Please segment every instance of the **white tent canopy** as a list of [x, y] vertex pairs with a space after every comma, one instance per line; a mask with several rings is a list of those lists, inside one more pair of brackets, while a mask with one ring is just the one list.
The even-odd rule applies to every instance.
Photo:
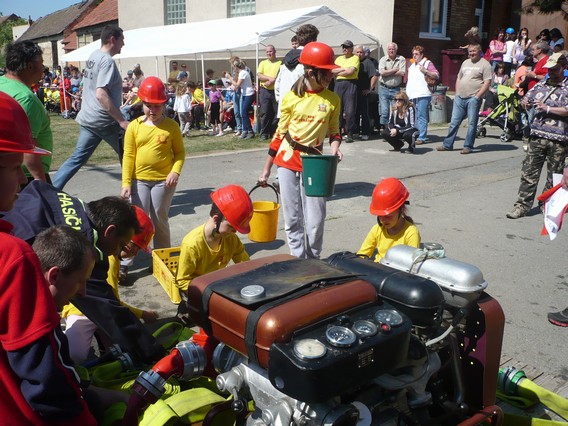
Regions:
[[[335, 47], [339, 47], [344, 40], [351, 40], [355, 44], [379, 44], [375, 38], [365, 33], [326, 6], [313, 7], [234, 18], [205, 21], [192, 23], [133, 29], [124, 32], [125, 45], [115, 59], [145, 57], [171, 57], [198, 54], [207, 59], [227, 59], [233, 54], [243, 57], [258, 57], [259, 45], [273, 44], [278, 50], [286, 51], [290, 49], [290, 39], [298, 27], [304, 24], [313, 24], [320, 30], [318, 40]], [[68, 62], [86, 61], [92, 52], [100, 47], [100, 39], [65, 55], [61, 58]], [[222, 31], [211, 31], [211, 28], [222, 28]]]

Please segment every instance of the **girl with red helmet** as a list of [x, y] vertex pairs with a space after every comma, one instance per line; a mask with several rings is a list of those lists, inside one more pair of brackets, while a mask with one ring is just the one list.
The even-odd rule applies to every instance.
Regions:
[[130, 198], [133, 204], [141, 207], [150, 216], [155, 227], [154, 248], [166, 248], [171, 246], [169, 222], [168, 216], [170, 207], [184, 162], [185, 154], [183, 140], [180, 128], [174, 120], [166, 117], [164, 113], [167, 96], [164, 84], [156, 77], [146, 77], [139, 86], [138, 97], [142, 100], [144, 115], [132, 121], [127, 128], [124, 139], [124, 152], [122, 168], [122, 184], [121, 197]]
[[373, 192], [370, 208], [370, 213], [377, 216], [377, 224], [372, 227], [357, 254], [372, 257], [376, 249], [375, 262], [379, 262], [385, 255], [388, 249], [394, 246], [402, 244], [412, 246], [418, 248], [421, 240], [419, 232], [412, 219], [406, 213], [406, 205], [409, 194], [408, 190], [398, 179], [390, 177], [384, 179], [378, 183]]
[[291, 254], [300, 258], [320, 258], [323, 242], [324, 224], [326, 213], [326, 199], [322, 197], [306, 197], [302, 179], [302, 155], [317, 155], [322, 153], [324, 140], [329, 134], [332, 155], [337, 155], [342, 160], [342, 154], [339, 148], [341, 141], [339, 126], [340, 106], [339, 97], [327, 88], [333, 76], [331, 70], [338, 67], [334, 62], [334, 52], [326, 43], [312, 42], [305, 45], [301, 53], [299, 62], [304, 65], [304, 73], [283, 98], [281, 106], [281, 115], [278, 128], [269, 147], [269, 152], [263, 171], [259, 178], [259, 183], [266, 183], [271, 171], [273, 163], [279, 167], [277, 171], [280, 186], [287, 238]]

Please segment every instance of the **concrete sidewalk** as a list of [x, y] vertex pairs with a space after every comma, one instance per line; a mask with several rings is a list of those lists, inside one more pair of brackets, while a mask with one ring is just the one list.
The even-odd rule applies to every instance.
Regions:
[[[566, 267], [566, 232], [562, 232], [554, 242], [540, 235], [543, 222], [539, 209], [533, 209], [533, 215], [516, 220], [507, 219], [504, 214], [512, 208], [518, 190], [521, 162], [525, 155], [520, 140], [505, 144], [499, 140], [500, 128], [488, 128], [488, 136], [477, 140], [475, 153], [460, 156], [465, 129], [461, 128], [454, 152], [435, 152], [447, 131], [444, 127], [431, 130], [428, 144], [418, 146], [415, 156], [391, 151], [389, 145], [378, 139], [341, 145], [345, 159], [339, 164], [335, 195], [329, 199], [323, 257], [343, 250], [356, 251], [376, 220], [368, 211], [372, 191], [376, 183], [384, 177], [393, 176], [400, 178], [410, 190], [409, 213], [415, 221], [425, 242], [439, 242], [445, 247], [447, 256], [478, 266], [489, 284], [487, 291], [501, 303], [506, 315], [506, 326], [503, 351], [510, 356], [532, 365], [545, 365], [551, 374], [568, 377], [566, 346], [568, 330], [548, 324], [546, 312], [564, 309], [568, 303], [568, 283]], [[187, 158], [171, 211], [172, 245], [179, 245], [187, 232], [206, 221], [210, 206], [209, 192], [230, 182], [253, 188], [266, 157], [265, 149], [238, 152]], [[158, 310], [162, 317], [174, 314], [176, 309], [154, 278], [148, 275], [149, 258], [137, 258], [130, 280], [136, 280], [132, 287], [120, 289], [126, 302], [142, 308]], [[71, 194], [88, 201], [108, 195], [118, 195], [120, 191], [120, 167], [86, 167], [64, 188]], [[283, 220], [281, 214], [277, 241], [264, 244], [249, 242], [246, 236], [242, 237], [247, 250], [252, 257], [288, 252], [283, 229]], [[268, 189], [254, 191], [253, 200], [273, 200], [274, 194]]]

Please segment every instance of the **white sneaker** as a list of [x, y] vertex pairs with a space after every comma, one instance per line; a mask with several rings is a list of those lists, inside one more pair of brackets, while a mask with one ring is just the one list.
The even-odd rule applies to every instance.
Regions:
[[224, 136], [224, 133], [222, 132], [218, 132], [220, 133], [216, 134], [217, 137], [222, 136]]
[[363, 135], [362, 134], [361, 139], [365, 141], [369, 140], [369, 136], [367, 135]]

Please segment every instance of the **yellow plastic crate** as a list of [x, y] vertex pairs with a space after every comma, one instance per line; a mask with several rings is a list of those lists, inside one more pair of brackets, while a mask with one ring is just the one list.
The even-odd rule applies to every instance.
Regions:
[[181, 297], [179, 289], [176, 285], [176, 277], [181, 247], [174, 247], [170, 248], [152, 250], [153, 266], [153, 276], [157, 279], [168, 295], [173, 303], [178, 304], [181, 302]]

